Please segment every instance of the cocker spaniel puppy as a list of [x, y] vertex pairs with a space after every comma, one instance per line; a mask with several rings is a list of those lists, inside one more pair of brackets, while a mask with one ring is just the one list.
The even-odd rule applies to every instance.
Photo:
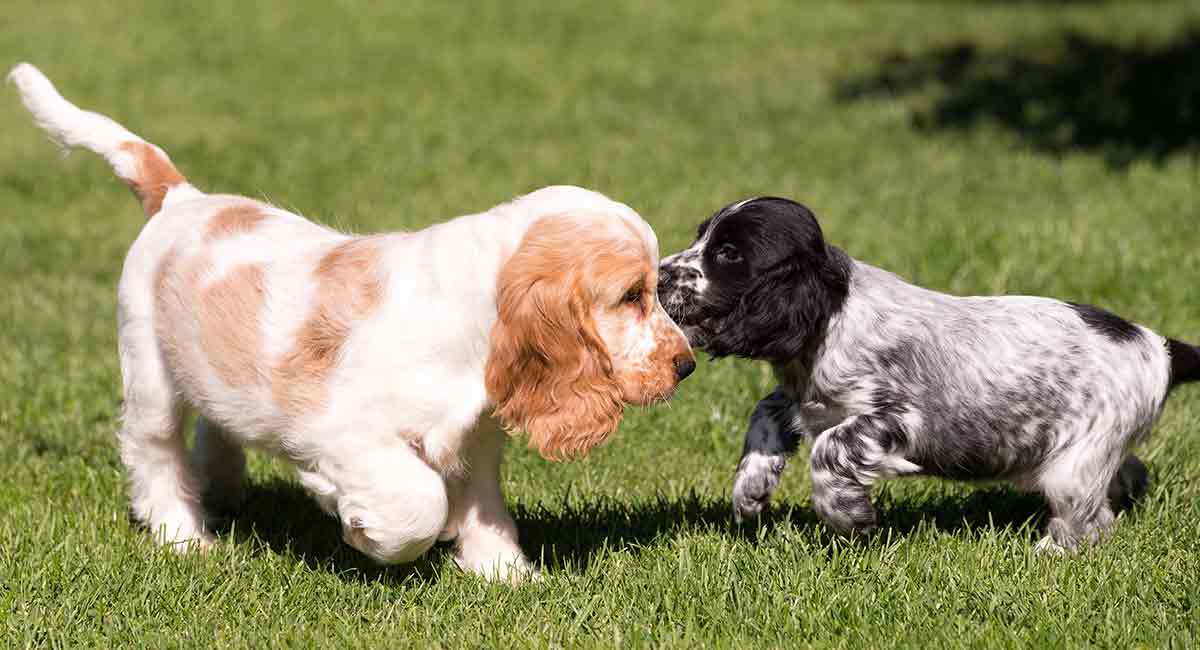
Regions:
[[1098, 540], [1113, 523], [1111, 501], [1135, 496], [1145, 488], [1147, 471], [1129, 448], [1149, 431], [1173, 386], [1200, 378], [1200, 351], [1095, 307], [1039, 297], [955, 297], [917, 287], [890, 273], [857, 261], [825, 242], [816, 219], [806, 207], [788, 199], [765, 197], [730, 204], [701, 224], [694, 246], [661, 261], [659, 298], [693, 344], [717, 357], [731, 355], [771, 362], [779, 386], [758, 404], [751, 417], [733, 487], [733, 507], [738, 520], [759, 515], [801, 437], [812, 437], [811, 465], [814, 509], [836, 531], [867, 531], [877, 524], [868, 489], [878, 479], [920, 474], [959, 479], [1001, 479], [1045, 495], [1053, 515], [1039, 549], [1063, 549]]
[[[685, 338], [656, 300], [657, 241], [650, 227], [628, 206], [576, 187], [547, 187], [482, 213], [458, 218], [417, 232], [350, 237], [249, 197], [206, 194], [189, 184], [162, 151], [104, 116], [80, 110], [63, 98], [35, 67], [22, 63], [9, 74], [38, 124], [65, 146], [82, 146], [103, 156], [140, 201], [148, 221], [127, 255], [118, 290], [119, 347], [124, 386], [124, 424], [119, 436], [121, 457], [129, 472], [133, 512], [162, 542], [183, 547], [211, 544], [202, 503], [234, 506], [244, 493], [244, 445], [267, 450], [294, 462], [304, 486], [341, 524], [345, 542], [380, 562], [411, 562], [440, 540], [456, 539], [455, 560], [466, 571], [515, 580], [528, 568], [497, 481], [506, 428], [528, 432], [529, 444], [550, 460], [584, 455], [616, 429], [626, 404], [647, 405], [667, 399], [695, 364]], [[190, 457], [180, 423], [188, 407], [200, 414]]]

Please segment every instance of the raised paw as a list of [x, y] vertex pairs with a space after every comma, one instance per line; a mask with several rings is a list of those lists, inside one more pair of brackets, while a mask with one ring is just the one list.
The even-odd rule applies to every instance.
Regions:
[[778, 485], [781, 474], [786, 466], [786, 457], [777, 455], [762, 455], [755, 453], [745, 455], [739, 465], [735, 475], [732, 497], [734, 516], [738, 523], [758, 517]]
[[840, 535], [846, 536], [870, 534], [877, 528], [877, 516], [871, 504], [867, 487], [864, 485], [831, 478], [828, 474], [819, 472], [813, 474], [813, 503], [814, 509], [828, 527]]

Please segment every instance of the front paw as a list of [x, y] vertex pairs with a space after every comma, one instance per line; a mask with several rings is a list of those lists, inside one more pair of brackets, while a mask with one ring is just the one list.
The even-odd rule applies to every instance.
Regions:
[[542, 576], [535, 566], [519, 554], [513, 555], [508, 554], [495, 556], [490, 558], [473, 558], [461, 552], [454, 554], [454, 561], [463, 571], [477, 575], [487, 580], [497, 582], [506, 582], [515, 587], [527, 582], [536, 582], [541, 580]]
[[758, 517], [778, 485], [780, 476], [786, 465], [786, 458], [782, 456], [768, 456], [752, 453], [745, 456], [739, 464], [734, 481], [732, 500], [735, 520], [740, 523], [748, 519], [753, 519]]
[[460, 535], [453, 556], [455, 563], [465, 572], [474, 574], [491, 581], [506, 582], [514, 586], [530, 581], [539, 580], [541, 576], [534, 565], [527, 560], [519, 547], [513, 541], [502, 536], [475, 531], [468, 529], [465, 537]]

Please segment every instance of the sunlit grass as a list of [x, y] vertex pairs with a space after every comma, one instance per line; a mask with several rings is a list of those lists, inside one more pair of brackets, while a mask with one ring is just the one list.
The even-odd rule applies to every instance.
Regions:
[[[963, 129], [914, 129], [912, 118], [939, 96], [935, 89], [846, 99], [837, 88], [880, 70], [894, 51], [913, 55], [962, 42], [1001, 52], [1072, 29], [1124, 44], [1170, 40], [1200, 12], [1182, 5], [959, 3], [949, 5], [601, 2], [457, 4], [295, 2], [269, 9], [250, 3], [15, 3], [0, 34], [0, 67], [33, 60], [80, 104], [110, 114], [165, 148], [196, 185], [265, 198], [324, 222], [356, 231], [413, 228], [484, 208], [542, 185], [574, 182], [631, 204], [657, 229], [664, 253], [683, 247], [713, 208], [752, 193], [800, 198], [817, 212], [829, 238], [852, 254], [937, 289], [961, 293], [1033, 293], [1095, 303], [1176, 336], [1200, 340], [1200, 176], [1194, 151], [1113, 167], [1102, 151], [1040, 154], [1018, 133], [986, 120]], [[545, 581], [513, 591], [462, 575], [439, 549], [413, 567], [379, 568], [340, 543], [337, 527], [303, 496], [282, 464], [254, 457], [251, 501], [211, 554], [183, 558], [156, 548], [128, 521], [126, 492], [114, 442], [120, 399], [113, 302], [122, 256], [142, 223], [135, 203], [101, 163], [86, 153], [64, 158], [33, 128], [10, 90], [0, 96], [0, 629], [7, 645], [175, 646], [637, 646], [1161, 646], [1200, 634], [1200, 389], [1178, 390], [1143, 454], [1156, 479], [1146, 502], [1122, 516], [1110, 543], [1076, 557], [1039, 557], [1030, 550], [1043, 518], [1040, 500], [1002, 488], [925, 480], [889, 484], [876, 492], [885, 529], [866, 544], [829, 539], [811, 511], [803, 461], [790, 469], [762, 528], [732, 528], [727, 494], [745, 420], [772, 381], [760, 364], [704, 360], [669, 408], [632, 410], [618, 435], [586, 462], [547, 464], [514, 441], [503, 479], [528, 554], [544, 564]]]

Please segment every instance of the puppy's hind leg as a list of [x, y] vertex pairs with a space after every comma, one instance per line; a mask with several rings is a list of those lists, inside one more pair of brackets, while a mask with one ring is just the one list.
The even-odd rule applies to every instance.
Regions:
[[[1080, 544], [1095, 545], [1107, 535], [1115, 519], [1108, 496], [1113, 485], [1121, 483], [1121, 452], [1088, 443], [1095, 442], [1085, 439], [1065, 450], [1049, 462], [1042, 472], [1038, 482], [1053, 515], [1047, 526], [1047, 535], [1035, 545], [1037, 550], [1058, 552], [1076, 549]], [[1130, 478], [1137, 478], [1136, 465], [1142, 464], [1134, 458], [1134, 464], [1129, 465]]]
[[246, 491], [245, 469], [246, 463], [244, 451], [230, 434], [202, 416], [196, 420], [192, 457], [193, 464], [198, 474], [205, 505], [219, 514], [234, 514], [239, 510], [245, 499]]
[[777, 487], [788, 457], [796, 451], [798, 434], [796, 430], [799, 413], [791, 397], [786, 394], [782, 388], [778, 388], [759, 402], [751, 416], [745, 439], [742, 456], [735, 474], [732, 495], [733, 510], [736, 522], [758, 517]]
[[130, 485], [132, 510], [135, 518], [144, 523], [159, 542], [172, 545], [176, 550], [185, 551], [192, 544], [207, 546], [214, 539], [204, 530], [204, 514], [200, 504], [198, 484], [188, 457], [182, 427], [184, 408], [160, 357], [151, 325], [147, 322], [126, 321], [121, 328], [121, 360], [124, 388], [123, 426], [119, 434], [120, 456], [127, 469]]

